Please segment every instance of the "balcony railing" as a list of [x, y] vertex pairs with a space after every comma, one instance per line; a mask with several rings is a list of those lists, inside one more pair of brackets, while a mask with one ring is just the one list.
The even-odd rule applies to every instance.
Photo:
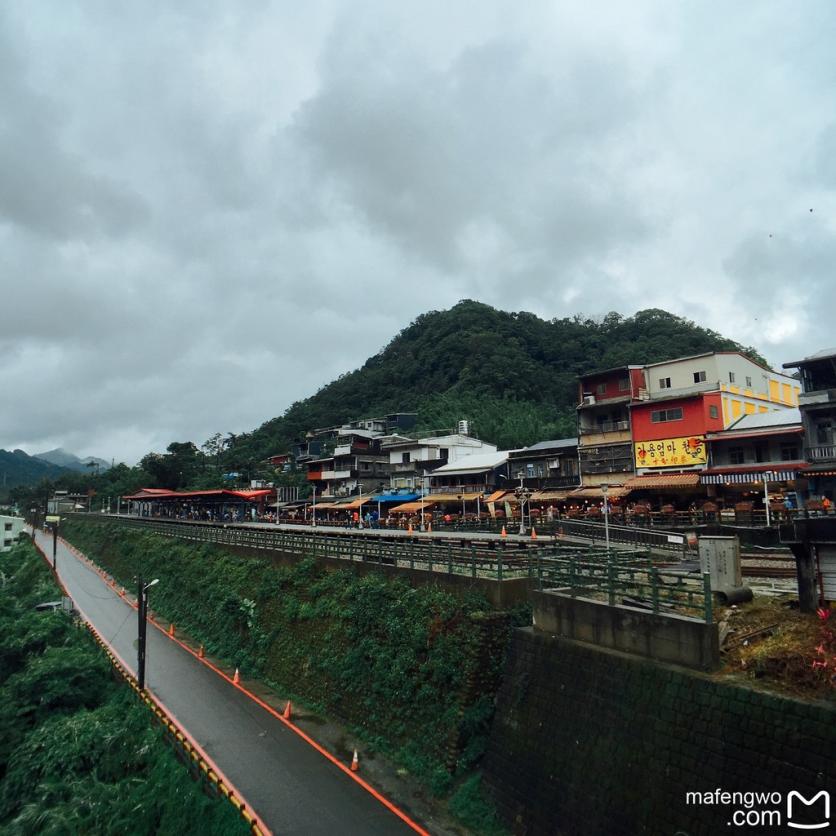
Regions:
[[579, 430], [581, 435], [587, 435], [600, 434], [610, 432], [622, 432], [630, 429], [629, 421], [610, 421], [588, 426], [580, 426]]
[[807, 448], [807, 458], [811, 461], [821, 461], [836, 460], [836, 444], [831, 445], [822, 445], [810, 447]]

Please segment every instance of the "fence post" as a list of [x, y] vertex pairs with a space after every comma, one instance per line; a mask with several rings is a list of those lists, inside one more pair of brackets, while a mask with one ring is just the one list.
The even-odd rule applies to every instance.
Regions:
[[453, 575], [453, 561], [452, 544], [448, 543], [448, 549], [447, 547], [448, 555], [448, 574]]
[[538, 550], [537, 557], [537, 569], [538, 587], [541, 592], [543, 587], [542, 580], [542, 562], [540, 554]]
[[659, 614], [659, 588], [658, 569], [655, 567], [651, 567], [651, 574], [652, 596], [653, 610], [654, 614]]
[[713, 602], [711, 586], [711, 580], [710, 573], [703, 573], [704, 614], [706, 623], [712, 623], [713, 617]]
[[608, 550], [607, 558], [608, 597], [609, 605], [614, 607], [615, 603], [615, 569], [614, 556], [612, 552]]
[[473, 578], [476, 578], [477, 574], [476, 567], [476, 548], [474, 544], [471, 544], [471, 573]]
[[504, 554], [500, 553], [498, 558], [497, 569], [497, 573], [498, 581], [501, 583], [503, 579], [503, 566]]

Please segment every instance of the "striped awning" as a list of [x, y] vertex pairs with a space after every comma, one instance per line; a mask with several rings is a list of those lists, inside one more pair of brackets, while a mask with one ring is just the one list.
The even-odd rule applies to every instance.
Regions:
[[784, 471], [742, 472], [731, 472], [719, 474], [715, 473], [709, 473], [701, 474], [700, 479], [701, 484], [750, 484], [763, 481], [774, 482], [784, 482], [796, 479], [798, 475], [796, 471], [788, 470]]

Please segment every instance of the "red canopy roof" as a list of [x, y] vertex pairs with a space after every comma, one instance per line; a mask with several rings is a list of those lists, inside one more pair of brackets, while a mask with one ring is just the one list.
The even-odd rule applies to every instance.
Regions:
[[243, 490], [239, 491], [220, 489], [182, 492], [172, 491], [165, 489], [150, 489], [144, 488], [135, 494], [123, 497], [124, 500], [171, 501], [189, 499], [216, 498], [220, 499], [225, 497], [239, 500], [254, 501], [272, 494], [272, 489]]

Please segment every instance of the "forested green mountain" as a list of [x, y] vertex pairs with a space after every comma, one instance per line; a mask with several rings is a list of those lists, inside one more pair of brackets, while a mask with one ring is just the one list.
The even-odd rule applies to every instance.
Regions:
[[56, 478], [68, 473], [67, 469], [58, 465], [50, 463], [29, 455], [18, 449], [11, 452], [0, 449], [0, 496], [2, 496], [5, 490], [20, 485], [33, 485], [45, 478]]
[[627, 319], [613, 312], [600, 320], [579, 317], [544, 320], [528, 312], [506, 313], [476, 301], [462, 301], [450, 310], [424, 313], [360, 368], [337, 379], [307, 399], [293, 404], [283, 416], [266, 422], [254, 432], [236, 437], [229, 451], [230, 464], [241, 466], [287, 449], [292, 440], [307, 429], [338, 424], [352, 419], [398, 411], [419, 412], [419, 429], [453, 427], [458, 419], [469, 418], [472, 434], [505, 448], [524, 445], [541, 439], [574, 435], [578, 375], [621, 365], [646, 363], [713, 350], [742, 350], [759, 362], [765, 363], [756, 351], [659, 309], [644, 310]]

